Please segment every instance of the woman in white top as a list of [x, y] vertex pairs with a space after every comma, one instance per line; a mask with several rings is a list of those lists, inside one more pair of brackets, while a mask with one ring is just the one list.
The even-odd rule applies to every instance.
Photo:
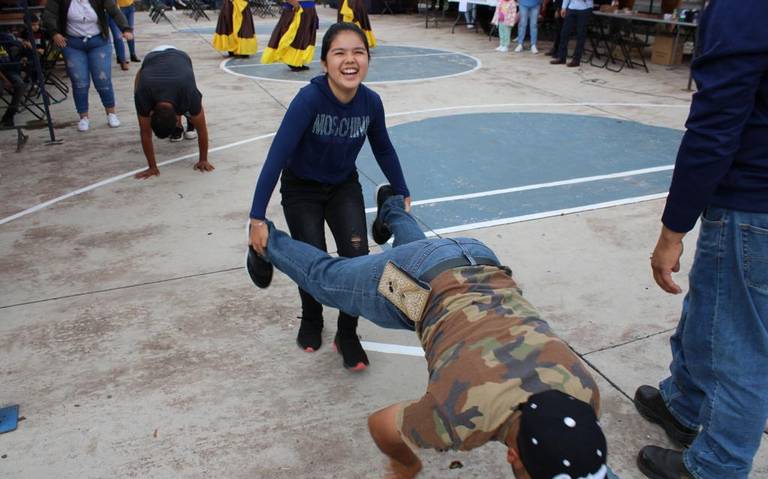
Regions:
[[91, 78], [107, 113], [107, 122], [110, 127], [118, 127], [120, 122], [115, 112], [115, 99], [111, 79], [111, 59], [112, 45], [110, 41], [107, 14], [113, 18], [120, 28], [126, 41], [133, 39], [132, 30], [123, 14], [117, 6], [114, 0], [48, 0], [43, 17], [44, 27], [51, 35], [54, 42], [62, 49], [73, 88], [73, 96], [76, 108], [80, 116], [78, 131], [85, 131], [89, 130], [88, 96]]

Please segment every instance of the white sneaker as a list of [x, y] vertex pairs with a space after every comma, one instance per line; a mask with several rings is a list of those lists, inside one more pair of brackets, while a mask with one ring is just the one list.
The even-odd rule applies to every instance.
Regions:
[[500, 52], [508, 52], [508, 47], [499, 47], [497, 50]]
[[108, 113], [107, 117], [107, 121], [108, 125], [112, 128], [116, 128], [120, 126], [120, 122], [116, 114], [114, 113]]
[[539, 53], [539, 52], [536, 46], [535, 45], [531, 47], [531, 53], [535, 55]]
[[496, 47], [495, 50], [496, 51], [501, 51], [502, 48], [504, 48], [500, 45]]
[[475, 28], [474, 24], [468, 24], [465, 26], [469, 29], [473, 29]]
[[89, 119], [88, 117], [84, 117], [79, 120], [78, 125], [78, 131], [83, 132], [85, 132], [89, 130]]
[[515, 53], [519, 53], [523, 51], [523, 46], [522, 44], [518, 44], [518, 45], [514, 50]]
[[197, 134], [195, 130], [190, 130], [192, 131], [185, 131], [183, 134], [184, 139], [187, 140], [191, 140], [196, 139], [198, 135]]

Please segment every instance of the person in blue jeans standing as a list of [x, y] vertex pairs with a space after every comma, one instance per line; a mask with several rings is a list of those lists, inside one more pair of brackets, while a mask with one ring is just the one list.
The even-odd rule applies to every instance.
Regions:
[[51, 36], [55, 44], [62, 49], [66, 62], [68, 75], [72, 81], [74, 102], [79, 115], [78, 130], [82, 132], [88, 131], [90, 127], [88, 96], [91, 78], [107, 113], [107, 123], [112, 129], [121, 125], [115, 111], [115, 97], [111, 79], [111, 54], [112, 46], [109, 39], [108, 16], [114, 18], [126, 39], [133, 39], [132, 30], [123, 14], [113, 0], [48, 0], [43, 16], [43, 22], [45, 29]]
[[679, 271], [685, 235], [701, 217], [700, 231], [689, 279], [689, 290], [683, 302], [681, 318], [671, 339], [672, 359], [669, 376], [657, 388], [643, 385], [635, 393], [636, 409], [648, 420], [660, 424], [675, 443], [688, 448], [682, 451], [646, 445], [639, 453], [638, 464], [642, 472], [649, 478], [747, 479], [768, 417], [768, 212], [768, 29], [756, 18], [768, 18], [768, 4], [763, 0], [743, 0], [737, 9], [727, 0], [711, 0], [700, 21], [698, 47], [700, 51], [691, 68], [699, 91], [694, 95], [662, 219], [662, 230], [651, 259], [654, 279], [666, 293], [682, 293], [671, 274]]
[[[121, 67], [122, 70], [128, 70], [130, 65], [126, 56], [125, 48], [123, 44], [121, 31], [114, 19], [110, 18], [109, 25], [111, 31], [117, 62]], [[133, 0], [117, 0], [118, 6], [125, 17], [130, 27], [133, 29], [134, 25], [135, 8]], [[135, 39], [127, 40], [128, 48], [130, 55], [130, 62], [140, 63], [141, 59], [136, 55], [135, 44]]]
[[524, 43], [527, 31], [527, 27], [530, 26], [530, 51], [534, 54], [538, 54], [537, 43], [537, 33], [538, 19], [541, 2], [541, 0], [519, 0], [519, 17], [517, 46], [514, 51], [518, 54], [524, 50]]
[[563, 0], [560, 15], [563, 19], [563, 25], [559, 39], [559, 47], [556, 59], [549, 62], [552, 64], [566, 64], [568, 50], [569, 37], [575, 28], [577, 39], [572, 61], [567, 63], [567, 67], [579, 67], [583, 52], [587, 34], [587, 28], [592, 16], [592, 11], [594, 7], [593, 0]]

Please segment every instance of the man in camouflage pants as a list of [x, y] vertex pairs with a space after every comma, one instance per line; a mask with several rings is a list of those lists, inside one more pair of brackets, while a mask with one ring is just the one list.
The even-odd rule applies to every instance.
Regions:
[[370, 433], [380, 450], [389, 458], [388, 478], [414, 478], [423, 467], [414, 450], [418, 448], [469, 450], [494, 440], [507, 445], [507, 458], [517, 479], [603, 479], [608, 475], [606, 441], [595, 415], [599, 408], [599, 390], [583, 363], [550, 329], [537, 312], [522, 296], [508, 268], [501, 266], [495, 254], [478, 240], [467, 238], [426, 239], [416, 222], [404, 209], [403, 196], [396, 196], [387, 184], [377, 190], [378, 213], [374, 227], [394, 234], [394, 247], [380, 254], [353, 258], [335, 258], [307, 244], [295, 241], [268, 221], [269, 235], [266, 260], [249, 248], [248, 269], [258, 287], [267, 287], [273, 264], [323, 304], [365, 317], [381, 327], [415, 330], [424, 349], [430, 378], [426, 393], [418, 400], [394, 404], [372, 414], [369, 418]]

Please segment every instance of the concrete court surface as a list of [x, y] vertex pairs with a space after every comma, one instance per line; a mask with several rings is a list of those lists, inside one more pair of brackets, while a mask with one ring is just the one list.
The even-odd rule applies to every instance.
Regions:
[[[362, 374], [349, 374], [329, 346], [335, 330], [335, 312], [326, 312], [325, 346], [315, 354], [300, 353], [294, 343], [299, 305], [294, 285], [280, 273], [266, 293], [251, 286], [243, 269], [244, 227], [254, 185], [274, 132], [300, 83], [257, 81], [223, 73], [219, 66], [223, 58], [200, 35], [176, 33], [168, 23], [154, 24], [138, 13], [136, 33], [140, 57], [155, 45], [170, 43], [191, 53], [208, 118], [215, 173], [194, 172], [191, 157], [162, 167], [160, 177], [145, 181], [114, 177], [145, 167], [131, 97], [134, 71], [112, 73], [123, 127], [107, 128], [92, 90], [92, 132], [78, 133], [71, 99], [52, 108], [64, 145], [44, 147], [45, 131], [30, 129], [31, 139], [21, 155], [13, 153], [10, 132], [0, 135], [0, 405], [19, 403], [23, 418], [17, 431], [0, 436], [0, 478], [370, 478], [382, 476], [384, 461], [365, 431], [367, 413], [395, 401], [419, 397], [427, 378], [422, 357], [370, 351], [371, 367]], [[463, 232], [484, 239], [513, 270], [525, 293], [555, 329], [593, 367], [603, 395], [602, 422], [609, 438], [609, 463], [621, 478], [641, 478], [633, 462], [637, 451], [647, 443], [669, 445], [661, 430], [639, 419], [629, 399], [636, 386], [663, 378], [669, 360], [668, 339], [676, 323], [682, 298], [665, 295], [653, 284], [647, 260], [656, 238], [663, 199]], [[452, 36], [447, 24], [424, 30], [422, 16], [371, 16], [380, 42], [468, 53], [481, 61], [481, 68], [469, 74], [436, 80], [375, 85], [384, 101], [390, 127], [460, 113], [513, 112], [574, 114], [630, 120], [653, 126], [682, 129], [691, 95], [683, 90], [688, 72], [652, 65], [650, 74], [638, 71], [612, 73], [587, 66], [577, 69], [550, 66], [543, 55], [496, 53], [486, 36], [460, 29]], [[425, 478], [509, 478], [501, 445], [490, 445], [468, 453], [422, 452]], [[381, 330], [361, 320], [360, 335], [369, 343], [419, 346], [413, 333]], [[196, 153], [195, 143], [155, 142], [159, 162]], [[768, 448], [764, 444], [756, 459], [752, 478], [768, 476]], [[179, 12], [170, 13], [176, 28], [209, 27], [215, 22], [194, 24]], [[406, 172], [430, 167], [424, 158], [402, 158]], [[277, 191], [267, 213], [282, 225]], [[82, 188], [87, 190], [38, 209], [27, 209]], [[689, 237], [682, 270], [689, 269], [694, 245]], [[319, 7], [321, 19], [332, 22], [336, 11]], [[276, 20], [255, 18], [261, 32]], [[410, 184], [415, 200], [427, 185]], [[463, 469], [447, 469], [452, 460], [461, 460]], [[557, 130], [541, 138], [557, 143]], [[482, 160], [467, 157], [469, 167]], [[86, 188], [109, 178], [101, 187]]]

